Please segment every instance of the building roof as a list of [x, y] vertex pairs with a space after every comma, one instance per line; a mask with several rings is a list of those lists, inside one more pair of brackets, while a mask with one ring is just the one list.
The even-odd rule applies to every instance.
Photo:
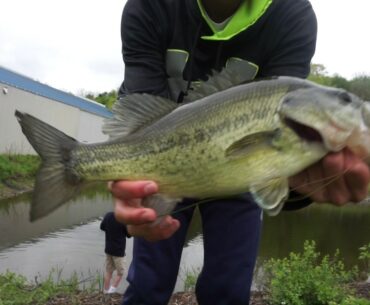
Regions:
[[41, 83], [30, 78], [0, 66], [0, 83], [2, 83], [22, 90], [27, 91], [40, 96], [63, 103], [100, 116], [109, 118], [113, 115], [107, 108], [100, 104], [85, 98], [75, 96], [75, 95], [62, 91]]

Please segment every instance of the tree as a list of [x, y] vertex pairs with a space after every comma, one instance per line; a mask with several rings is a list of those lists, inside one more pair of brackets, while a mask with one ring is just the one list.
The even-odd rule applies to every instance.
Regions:
[[330, 86], [331, 84], [331, 79], [328, 75], [328, 73], [326, 70], [325, 66], [321, 64], [311, 64], [311, 72], [308, 78], [310, 80], [314, 82], [318, 83], [322, 85]]
[[349, 80], [337, 74], [332, 75], [334, 76], [329, 76], [327, 71], [324, 65], [320, 64], [311, 64], [311, 72], [308, 78], [312, 81], [322, 85], [340, 88], [344, 89], [357, 95], [361, 98], [365, 100], [370, 101], [370, 76], [366, 75], [359, 75], [354, 78]]
[[334, 74], [330, 81], [332, 87], [333, 86], [338, 88], [342, 88], [346, 90], [350, 91], [350, 81], [349, 81], [345, 78], [337, 74]]
[[355, 77], [355, 78], [351, 80], [350, 85], [349, 91], [353, 92], [354, 93], [360, 97], [365, 100], [370, 101], [370, 76], [364, 75], [360, 75]]
[[115, 90], [113, 90], [109, 92], [104, 92], [97, 95], [92, 94], [94, 93], [89, 93], [86, 95], [85, 96], [86, 98], [91, 99], [106, 106], [107, 108], [111, 109], [113, 105], [117, 99], [117, 91]]

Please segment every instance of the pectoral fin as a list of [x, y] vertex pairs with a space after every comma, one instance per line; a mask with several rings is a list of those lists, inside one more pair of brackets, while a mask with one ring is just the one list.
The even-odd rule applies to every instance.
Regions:
[[257, 204], [270, 215], [273, 216], [277, 215], [281, 210], [283, 206], [286, 199], [288, 198], [289, 192], [288, 180], [285, 178], [278, 178], [270, 180], [268, 183], [264, 183], [256, 184], [252, 185], [250, 189], [252, 195]]
[[279, 129], [275, 129], [277, 130], [264, 131], [248, 135], [235, 142], [226, 149], [225, 155], [228, 157], [236, 157], [244, 155], [251, 152], [256, 149], [260, 148], [265, 145], [271, 145], [272, 141], [279, 133]]

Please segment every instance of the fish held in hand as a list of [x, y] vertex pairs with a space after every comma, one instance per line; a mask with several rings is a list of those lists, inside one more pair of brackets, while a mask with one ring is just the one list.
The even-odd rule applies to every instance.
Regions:
[[364, 157], [369, 155], [370, 148], [368, 124], [366, 120], [368, 106], [356, 96], [343, 90], [320, 86], [309, 81], [291, 77], [281, 77], [242, 84], [232, 72], [225, 70], [204, 83], [197, 84], [187, 98], [194, 101], [179, 105], [164, 98], [147, 94], [133, 94], [121, 98], [113, 108], [114, 116], [105, 123], [103, 131], [111, 136], [105, 143], [82, 144], [47, 124], [28, 114], [16, 111], [16, 116], [26, 137], [43, 160], [37, 175], [31, 207], [31, 219], [35, 220], [46, 215], [76, 195], [84, 185], [94, 181], [125, 180], [154, 180], [159, 186], [159, 193], [144, 199], [144, 205], [153, 208], [159, 216], [170, 213], [181, 198], [220, 198], [250, 192], [261, 207], [271, 214], [278, 214], [289, 193], [288, 178], [298, 173], [318, 161], [330, 151], [337, 151], [347, 146]]

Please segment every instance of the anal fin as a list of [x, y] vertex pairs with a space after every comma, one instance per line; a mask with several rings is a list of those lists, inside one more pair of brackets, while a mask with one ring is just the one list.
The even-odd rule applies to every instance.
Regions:
[[251, 186], [250, 191], [253, 197], [256, 202], [268, 215], [273, 216], [277, 215], [281, 210], [285, 202], [288, 197], [289, 193], [288, 178], [276, 178], [271, 180], [266, 183], [258, 183]]
[[160, 194], [154, 194], [156, 195], [149, 196], [145, 198], [144, 197], [143, 203], [142, 203], [144, 207], [147, 207], [152, 209], [156, 211], [157, 216], [157, 220], [153, 223], [155, 224], [159, 223], [164, 216], [168, 215], [173, 211], [177, 204], [181, 199], [179, 198], [174, 198], [170, 197]]

